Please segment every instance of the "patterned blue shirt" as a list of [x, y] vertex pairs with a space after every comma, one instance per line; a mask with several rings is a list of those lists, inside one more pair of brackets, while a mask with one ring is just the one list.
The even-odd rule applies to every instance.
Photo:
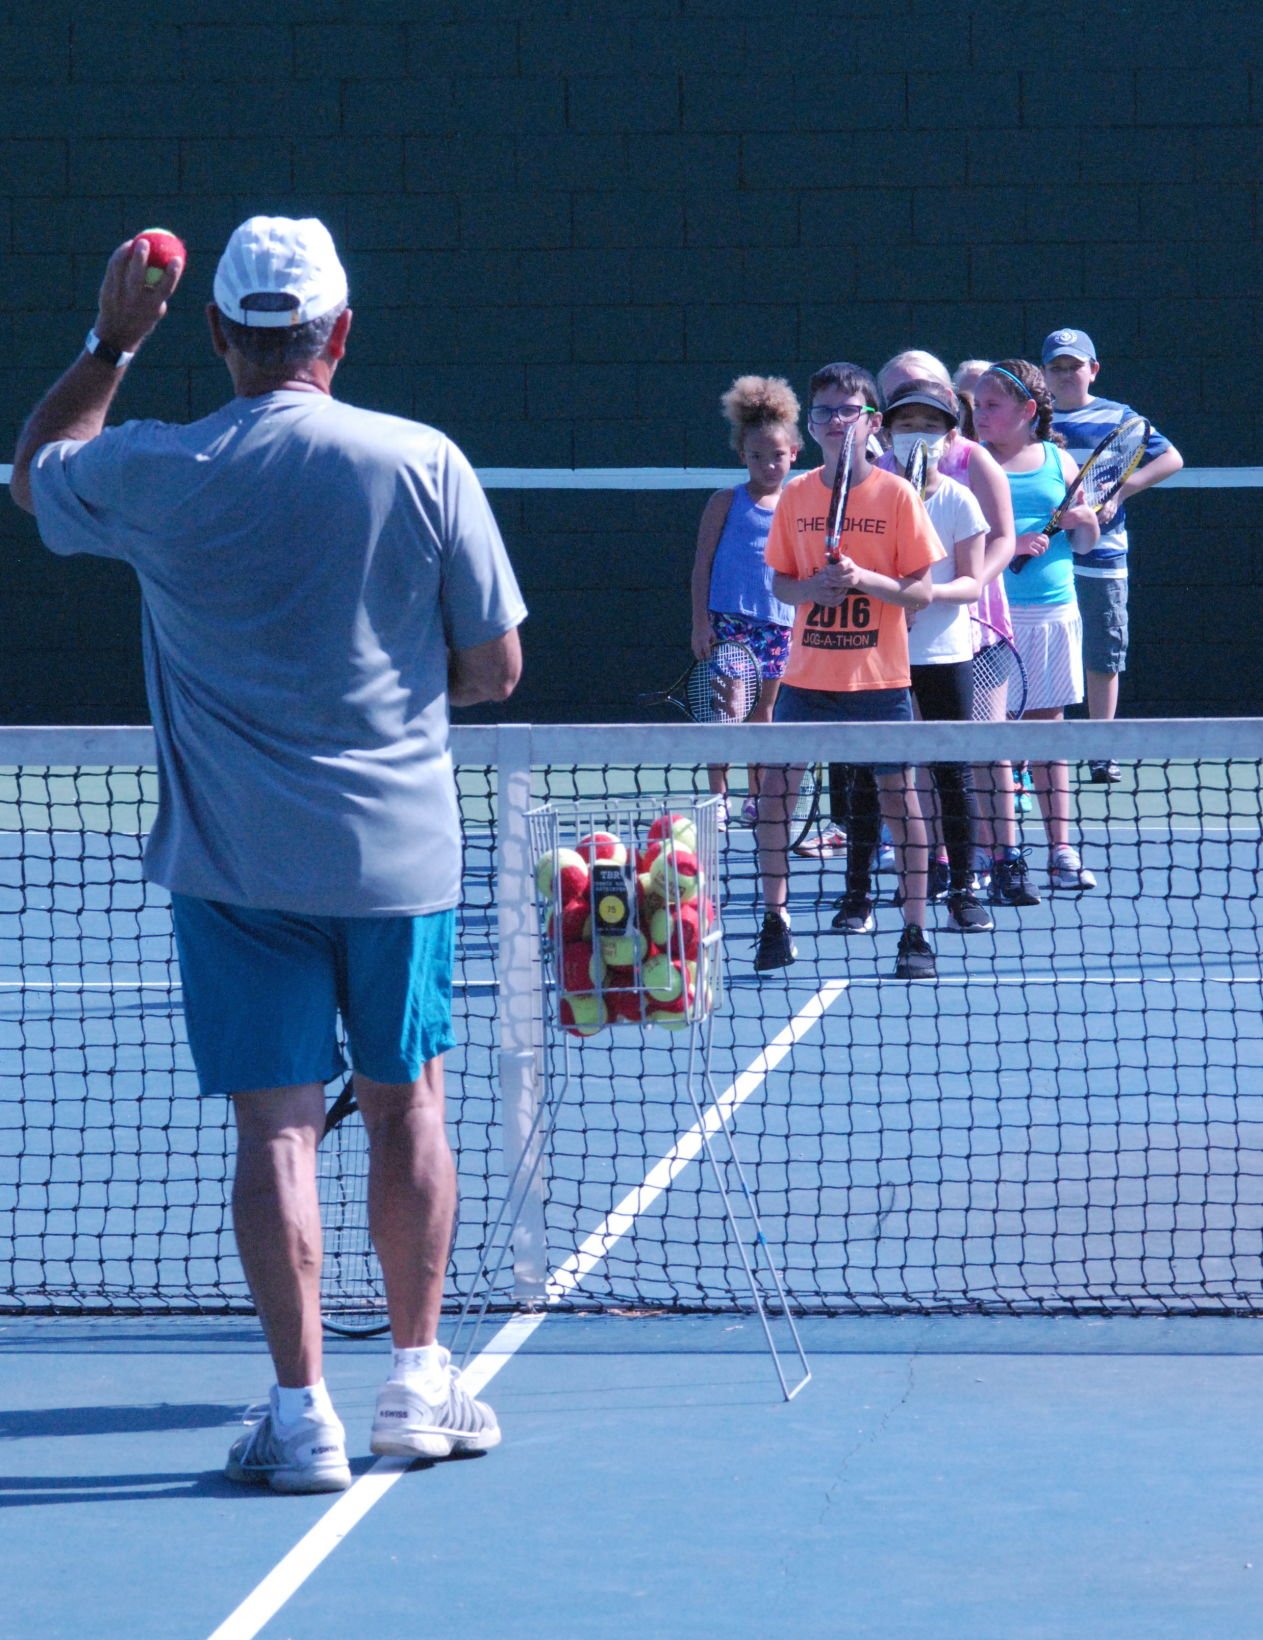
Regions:
[[[1137, 413], [1127, 404], [1093, 396], [1082, 408], [1054, 412], [1053, 427], [1065, 440], [1067, 449], [1077, 466], [1082, 466], [1103, 438], [1124, 420]], [[1075, 556], [1075, 574], [1098, 578], [1124, 578], [1127, 574], [1128, 539], [1124, 507], [1120, 506], [1108, 529], [1104, 529], [1096, 546], [1089, 554]], [[1170, 441], [1152, 428], [1142, 466], [1171, 448]]]

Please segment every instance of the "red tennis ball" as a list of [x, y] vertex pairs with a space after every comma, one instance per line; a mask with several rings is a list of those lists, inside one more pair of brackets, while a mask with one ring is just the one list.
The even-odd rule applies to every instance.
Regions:
[[[628, 987], [614, 990], [608, 989], [602, 995], [610, 1021], [614, 1024], [641, 1024], [645, 1022], [643, 993], [633, 988], [634, 978], [628, 970], [627, 975]], [[607, 970], [607, 985], [614, 970]]]
[[700, 921], [697, 901], [673, 904], [670, 910], [664, 906], [653, 913], [649, 925], [650, 937], [655, 947], [666, 952], [677, 960], [681, 956], [690, 961], [696, 961], [700, 945]]
[[597, 861], [606, 861], [616, 865], [625, 865], [628, 856], [626, 847], [616, 835], [605, 831], [597, 831], [579, 840], [575, 846], [575, 852], [589, 865]]
[[604, 970], [604, 963], [589, 941], [579, 940], [562, 946], [562, 990], [566, 993], [588, 993], [599, 989]]
[[177, 258], [183, 266], [187, 266], [187, 254], [186, 247], [177, 235], [163, 228], [149, 228], [134, 237], [147, 241], [148, 250], [145, 280], [150, 286], [159, 283], [168, 264]]
[[[577, 898], [562, 906], [560, 918], [560, 938], [563, 943], [578, 939], [589, 933], [590, 917], [587, 898]], [[556, 912], [550, 912], [547, 921], [547, 934], [550, 941], [557, 944], [558, 931]]]
[[672, 842], [691, 850], [696, 848], [696, 829], [691, 817], [677, 813], [665, 813], [655, 819], [648, 829], [647, 836], [650, 841]]

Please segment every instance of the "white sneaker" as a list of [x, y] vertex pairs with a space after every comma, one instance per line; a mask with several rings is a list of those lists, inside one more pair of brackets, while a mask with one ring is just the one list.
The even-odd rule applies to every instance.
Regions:
[[373, 1454], [388, 1456], [443, 1458], [456, 1454], [484, 1452], [500, 1444], [501, 1432], [493, 1410], [461, 1388], [459, 1371], [451, 1367], [448, 1351], [442, 1350], [447, 1385], [445, 1397], [437, 1403], [427, 1402], [418, 1392], [401, 1383], [387, 1382], [378, 1397], [370, 1444]]
[[227, 1479], [244, 1484], [265, 1485], [276, 1491], [289, 1494], [340, 1491], [350, 1486], [352, 1477], [346, 1458], [344, 1430], [340, 1420], [305, 1417], [283, 1430], [277, 1423], [273, 1405], [250, 1407], [246, 1416], [249, 1430], [232, 1445], [225, 1468]]
[[1071, 845], [1061, 845], [1052, 851], [1049, 870], [1050, 885], [1054, 890], [1085, 891], [1096, 888], [1095, 876], [1083, 867], [1079, 854]]

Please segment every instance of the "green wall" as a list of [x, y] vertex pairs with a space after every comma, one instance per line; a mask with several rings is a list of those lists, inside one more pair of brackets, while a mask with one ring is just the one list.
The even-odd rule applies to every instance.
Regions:
[[[442, 426], [480, 466], [728, 465], [717, 397], [741, 370], [785, 372], [800, 388], [815, 363], [848, 355], [874, 366], [899, 347], [923, 345], [947, 358], [1033, 352], [1054, 325], [1086, 327], [1104, 356], [1101, 391], [1136, 402], [1198, 466], [1257, 463], [1263, 7], [1170, 5], [797, 4], [791, 17], [747, 0], [564, 4], [302, 0], [44, 4], [0, 6], [0, 425], [8, 449], [31, 403], [79, 348], [108, 251], [145, 225], [164, 221], [187, 239], [191, 265], [172, 314], [128, 375], [118, 412], [180, 419], [206, 413], [227, 391], [201, 317], [219, 248], [236, 221], [255, 211], [322, 215], [344, 249], [357, 315], [341, 395]], [[511, 712], [540, 720], [629, 716], [631, 694], [675, 674], [688, 648], [687, 576], [702, 493], [498, 492], [492, 496], [531, 603], [527, 676]], [[1133, 656], [1123, 707], [1135, 715], [1259, 711], [1263, 666], [1253, 630], [1263, 574], [1258, 491], [1181, 491], [1148, 496], [1134, 509]], [[5, 721], [144, 721], [136, 593], [125, 570], [46, 555], [26, 518], [4, 503], [0, 715]]]

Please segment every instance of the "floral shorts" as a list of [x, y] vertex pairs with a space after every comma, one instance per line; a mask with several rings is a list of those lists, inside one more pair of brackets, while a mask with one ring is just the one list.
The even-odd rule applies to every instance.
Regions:
[[790, 653], [791, 629], [772, 622], [763, 622], [747, 617], [711, 611], [710, 618], [717, 641], [742, 643], [752, 651], [759, 663], [762, 676], [765, 681], [779, 680], [785, 672]]

